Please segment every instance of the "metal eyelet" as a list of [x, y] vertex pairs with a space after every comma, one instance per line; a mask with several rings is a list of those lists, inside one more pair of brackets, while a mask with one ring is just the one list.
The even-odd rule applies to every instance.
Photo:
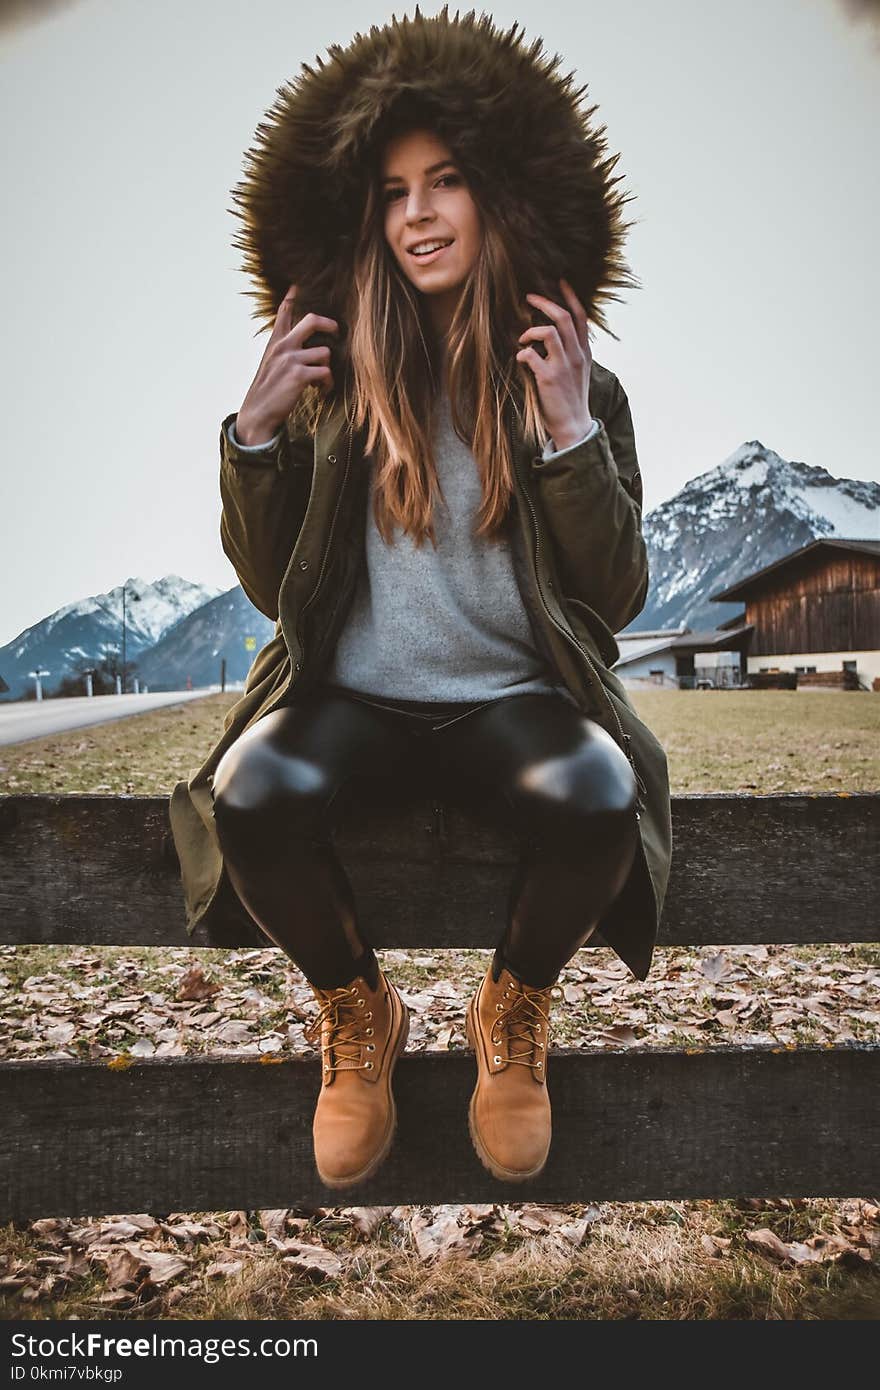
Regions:
[[544, 1050], [544, 1044], [538, 1041], [537, 1046], [537, 1047], [543, 1050]]
[[369, 1028], [365, 1030], [367, 1036], [371, 1036], [375, 1033], [374, 1032], [373, 1028]]
[[374, 1069], [373, 1068], [373, 1062], [369, 1061], [365, 1063], [365, 1069], [370, 1070]]
[[496, 1007], [496, 1011], [502, 1011], [503, 1007], [502, 1003], [497, 1003], [495, 1007]]
[[358, 1006], [363, 1006], [365, 1005], [365, 1001], [363, 998], [359, 998], [357, 1001]]
[[327, 456], [329, 463], [335, 463], [337, 460], [336, 455], [331, 454]]
[[536, 1027], [536, 1032], [541, 1032], [542, 1028], [541, 1024], [537, 1024]]
[[355, 985], [349, 989], [349, 993], [352, 994], [356, 994], [357, 992], [357, 988], [359, 988]]
[[497, 1055], [493, 1059], [495, 1064], [501, 1064], [502, 1060], [501, 1056]]
[[375, 1051], [375, 1045], [373, 1044], [366, 1044], [366, 1049], [369, 1051]]
[[538, 1069], [542, 1068], [543, 1064], [543, 1063], [539, 1061], [539, 1062], [535, 1063], [536, 1069]]
[[[367, 1019], [371, 1019], [373, 1015], [371, 1010], [365, 1014], [365, 1018]], [[360, 1002], [361, 1004], [365, 1001], [361, 1000]]]

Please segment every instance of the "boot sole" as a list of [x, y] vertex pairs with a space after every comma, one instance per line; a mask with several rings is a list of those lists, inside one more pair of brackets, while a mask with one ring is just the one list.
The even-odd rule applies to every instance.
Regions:
[[388, 1094], [390, 1102], [390, 1120], [388, 1132], [381, 1148], [365, 1166], [355, 1174], [344, 1178], [330, 1178], [324, 1175], [316, 1162], [316, 1170], [323, 1185], [334, 1190], [341, 1190], [363, 1182], [373, 1175], [388, 1156], [394, 1140], [397, 1123], [397, 1109], [392, 1087], [393, 1072], [397, 1062], [408, 1041], [410, 1012], [407, 1006], [397, 994], [397, 999], [403, 1012], [403, 1020], [399, 1035], [388, 1064]]
[[470, 1100], [468, 1112], [468, 1127], [472, 1145], [478, 1158], [484, 1167], [493, 1176], [506, 1182], [525, 1182], [538, 1176], [545, 1169], [549, 1153], [549, 1149], [540, 1163], [530, 1170], [511, 1170], [498, 1163], [484, 1146], [479, 1136], [474, 1116], [474, 1109], [479, 1083], [479, 1056], [472, 1018], [472, 1000], [466, 1012], [466, 1033], [470, 1044], [474, 1052], [478, 1073], [478, 1080]]

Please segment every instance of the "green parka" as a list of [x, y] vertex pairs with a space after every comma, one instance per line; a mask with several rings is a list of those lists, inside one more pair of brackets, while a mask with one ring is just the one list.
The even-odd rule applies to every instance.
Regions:
[[[446, 5], [438, 15], [396, 18], [320, 58], [279, 91], [246, 156], [246, 175], [233, 192], [243, 226], [237, 243], [256, 288], [256, 316], [270, 326], [289, 287], [295, 283], [300, 317], [311, 309], [340, 321], [342, 332], [333, 349], [334, 384], [344, 380], [355, 294], [354, 274], [366, 189], [375, 172], [370, 155], [401, 117], [430, 125], [447, 141], [470, 184], [504, 233], [517, 288], [559, 298], [558, 277], [568, 279], [593, 324], [608, 331], [603, 306], [621, 286], [638, 286], [622, 257], [624, 195], [604, 138], [571, 80], [517, 29], [499, 34], [490, 16], [449, 17]], [[594, 360], [588, 402], [600, 431], [583, 444], [545, 461], [523, 437], [515, 438], [515, 503], [509, 535], [515, 573], [537, 646], [584, 712], [601, 723], [630, 758], [639, 782], [640, 843], [629, 879], [590, 943], [608, 942], [639, 979], [648, 974], [669, 876], [672, 840], [667, 761], [661, 744], [636, 713], [611, 667], [620, 654], [614, 635], [644, 607], [650, 577], [641, 526], [642, 488], [629, 403], [616, 376]], [[219, 945], [250, 921], [225, 872], [212, 815], [211, 780], [222, 753], [256, 720], [319, 681], [346, 617], [363, 554], [369, 474], [361, 438], [347, 427], [340, 391], [329, 398], [313, 436], [289, 419], [273, 449], [250, 453], [235, 448], [224, 419], [220, 434], [221, 543], [252, 603], [276, 623], [275, 634], [253, 661], [242, 698], [228, 710], [220, 740], [170, 796], [170, 820], [181, 867], [188, 931]]]
[[[642, 486], [629, 403], [617, 377], [594, 360], [590, 393], [591, 413], [601, 424], [593, 439], [547, 462], [518, 440], [516, 450], [516, 522], [509, 533], [515, 572], [537, 645], [581, 709], [605, 728], [629, 757], [638, 777], [640, 843], [630, 877], [590, 943], [611, 945], [639, 979], [649, 971], [668, 880], [672, 848], [671, 811], [666, 755], [657, 738], [637, 715], [621, 682], [609, 668], [620, 655], [614, 632], [627, 625], [643, 608], [650, 578], [641, 524]], [[237, 450], [227, 431], [234, 414], [223, 420], [220, 437], [221, 541], [247, 595], [258, 609], [277, 623], [274, 636], [253, 661], [242, 697], [227, 712], [222, 735], [201, 766], [174, 787], [169, 813], [185, 891], [187, 931], [221, 944], [244, 914], [225, 871], [213, 818], [211, 780], [222, 753], [255, 721], [319, 680], [345, 621], [363, 554], [369, 471], [358, 441], [337, 406], [319, 425], [312, 440], [284, 430], [275, 448], [255, 454]]]

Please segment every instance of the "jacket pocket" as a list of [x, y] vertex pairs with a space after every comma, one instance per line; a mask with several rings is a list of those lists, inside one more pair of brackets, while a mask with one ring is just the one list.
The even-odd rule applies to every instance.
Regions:
[[620, 650], [614, 634], [599, 614], [579, 599], [569, 598], [563, 595], [561, 603], [577, 635], [585, 639], [585, 645], [596, 654], [604, 665], [609, 668], [620, 658]]

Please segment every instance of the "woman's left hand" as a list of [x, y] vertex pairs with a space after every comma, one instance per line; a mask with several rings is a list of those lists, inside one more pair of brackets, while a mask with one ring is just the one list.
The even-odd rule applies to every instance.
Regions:
[[553, 320], [552, 324], [532, 326], [520, 335], [519, 342], [535, 339], [543, 341], [548, 354], [544, 359], [533, 347], [525, 346], [515, 356], [531, 368], [536, 379], [544, 423], [557, 450], [568, 447], [582, 439], [593, 426], [588, 400], [592, 361], [586, 311], [567, 281], [560, 280], [560, 285], [569, 306], [568, 310], [540, 294], [527, 294], [525, 298]]

